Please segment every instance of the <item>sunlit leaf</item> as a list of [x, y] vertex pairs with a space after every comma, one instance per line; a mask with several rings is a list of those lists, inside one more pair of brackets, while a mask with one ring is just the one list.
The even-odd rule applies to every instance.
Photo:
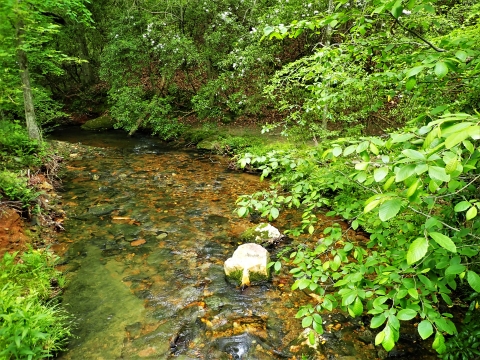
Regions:
[[385, 167], [378, 168], [374, 170], [374, 178], [376, 182], [380, 182], [388, 175], [389, 169], [389, 168], [385, 166]]
[[432, 232], [428, 235], [432, 238], [442, 247], [451, 252], [457, 253], [456, 252], [456, 246], [454, 242], [447, 236], [443, 234], [436, 232]]
[[476, 207], [474, 206], [472, 206], [466, 213], [466, 219], [467, 221], [472, 219], [476, 217], [478, 212]]
[[418, 238], [410, 244], [409, 250], [408, 250], [406, 258], [407, 258], [407, 263], [410, 265], [420, 260], [426, 255], [428, 248], [428, 241], [426, 238], [422, 237]]
[[418, 332], [422, 339], [424, 340], [431, 336], [433, 333], [433, 327], [429, 320], [424, 320], [420, 322], [418, 326]]
[[417, 314], [418, 313], [414, 310], [410, 309], [401, 309], [397, 314], [397, 318], [400, 320], [407, 321], [413, 319]]
[[382, 221], [387, 221], [397, 215], [401, 208], [402, 203], [400, 199], [393, 199], [385, 201], [380, 207], [379, 210], [379, 216]]
[[476, 272], [472, 271], [468, 271], [467, 274], [467, 280], [469, 284], [476, 292], [480, 293], [480, 277]]
[[443, 78], [448, 72], [448, 68], [444, 61], [440, 61], [436, 63], [434, 71], [438, 78]]

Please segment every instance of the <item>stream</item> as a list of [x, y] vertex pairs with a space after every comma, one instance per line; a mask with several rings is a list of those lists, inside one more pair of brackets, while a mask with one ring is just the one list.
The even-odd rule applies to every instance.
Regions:
[[[253, 192], [269, 187], [256, 176], [229, 170], [227, 158], [201, 153], [194, 149], [178, 149], [151, 137], [140, 135], [129, 139], [123, 132], [89, 133], [74, 128], [53, 133], [50, 138], [75, 144], [80, 142], [91, 147], [78, 146], [78, 152], [71, 151], [63, 184], [62, 205], [68, 215], [63, 225], [66, 230], [58, 235], [58, 243], [52, 248], [62, 257], [61, 269], [67, 273], [68, 284], [63, 295], [64, 304], [76, 319], [74, 334], [67, 351], [59, 355], [60, 359], [295, 359], [336, 359], [348, 360], [385, 358], [387, 354], [372, 344], [375, 335], [363, 326], [362, 318], [353, 319], [340, 313], [324, 315], [326, 333], [317, 339], [317, 349], [311, 349], [303, 337], [301, 323], [295, 316], [299, 306], [313, 300], [307, 293], [289, 290], [292, 282], [287, 273], [272, 276], [272, 280], [264, 285], [239, 289], [225, 281], [223, 264], [240, 243], [239, 235], [254, 224], [247, 219], [241, 219], [234, 213], [235, 201], [239, 195]], [[393, 353], [400, 359], [434, 359], [431, 353], [421, 348], [413, 335]], [[273, 224], [282, 231], [288, 228], [288, 219], [283, 215]]]

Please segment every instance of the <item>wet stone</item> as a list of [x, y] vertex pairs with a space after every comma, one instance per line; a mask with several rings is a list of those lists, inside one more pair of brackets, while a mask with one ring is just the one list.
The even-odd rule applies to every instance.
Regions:
[[90, 214], [96, 216], [102, 216], [107, 215], [111, 213], [115, 210], [118, 209], [118, 206], [114, 205], [96, 205], [98, 206], [90, 207], [88, 210], [88, 214]]
[[205, 218], [205, 222], [210, 225], [215, 226], [219, 226], [227, 224], [229, 221], [229, 219], [225, 217], [217, 215], [209, 215]]

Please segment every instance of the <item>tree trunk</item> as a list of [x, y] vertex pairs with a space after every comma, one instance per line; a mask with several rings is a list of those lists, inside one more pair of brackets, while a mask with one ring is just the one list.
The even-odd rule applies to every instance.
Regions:
[[[82, 81], [83, 85], [88, 86], [94, 83], [95, 80], [93, 72], [92, 67], [89, 61], [89, 53], [85, 33], [78, 38], [81, 55], [82, 60], [86, 60], [86, 62], [82, 62], [81, 66], [82, 68], [82, 76], [83, 74]], [[83, 32], [85, 32], [85, 30], [82, 25]]]
[[[328, 103], [327, 105], [325, 102], [323, 112], [322, 127], [325, 131], [327, 129], [328, 119], [328, 112], [329, 114]], [[331, 42], [332, 32], [332, 28], [329, 23], [326, 28], [325, 35], [325, 46], [330, 46]], [[333, 0], [329, 0], [328, 5], [328, 14], [332, 14], [334, 7]], [[329, 83], [324, 85], [328, 90], [330, 86], [330, 85]]]
[[17, 31], [16, 35], [17, 39], [17, 56], [18, 60], [23, 92], [25, 115], [27, 128], [30, 138], [35, 139], [42, 143], [42, 137], [40, 129], [36, 121], [33, 99], [30, 82], [28, 67], [27, 55], [24, 50], [22, 50], [21, 46], [23, 42], [23, 22], [20, 18], [17, 23]]

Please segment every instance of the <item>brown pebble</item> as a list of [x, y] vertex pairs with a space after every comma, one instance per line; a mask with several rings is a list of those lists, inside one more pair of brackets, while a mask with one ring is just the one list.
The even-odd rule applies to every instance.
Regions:
[[133, 241], [129, 244], [132, 246], [138, 246], [146, 243], [146, 240], [144, 239], [140, 239]]

